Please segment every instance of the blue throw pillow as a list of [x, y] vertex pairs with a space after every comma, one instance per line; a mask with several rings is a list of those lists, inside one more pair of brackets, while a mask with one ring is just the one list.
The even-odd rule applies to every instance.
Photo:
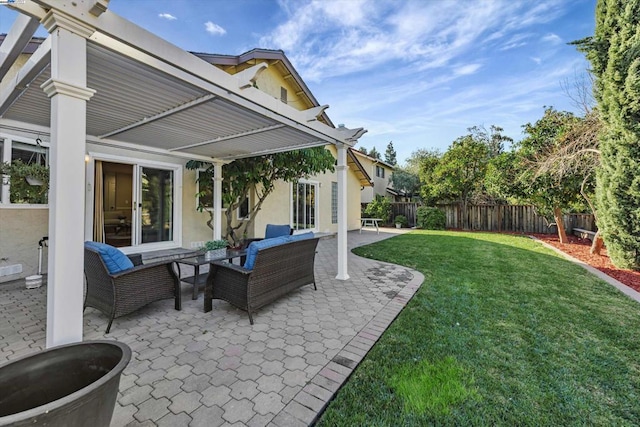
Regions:
[[131, 260], [122, 252], [116, 248], [107, 244], [96, 242], [89, 241], [85, 242], [85, 246], [98, 252], [110, 274], [115, 274], [133, 268], [134, 266]]
[[281, 225], [267, 224], [265, 234], [265, 239], [269, 239], [282, 236], [289, 236], [291, 233], [291, 229], [289, 225]]
[[289, 242], [289, 236], [283, 236], [274, 238], [265, 239], [258, 241], [252, 242], [247, 249], [247, 254], [244, 266], [243, 267], [247, 269], [252, 270], [254, 266], [256, 257], [259, 250], [275, 246]]

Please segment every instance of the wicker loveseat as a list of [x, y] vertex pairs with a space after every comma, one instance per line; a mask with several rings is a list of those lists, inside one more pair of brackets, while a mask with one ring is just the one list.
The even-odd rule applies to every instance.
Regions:
[[274, 301], [295, 289], [305, 285], [311, 284], [316, 288], [314, 272], [314, 262], [318, 238], [305, 238], [297, 241], [296, 236], [276, 237], [289, 241], [257, 251], [252, 269], [229, 263], [218, 261], [212, 263], [207, 279], [205, 291], [205, 313], [212, 310], [212, 299], [222, 299], [243, 310], [248, 312], [250, 323], [253, 324], [253, 312], [261, 307]]
[[165, 299], [175, 298], [175, 310], [181, 310], [181, 303], [180, 282], [172, 266], [172, 260], [143, 265], [139, 255], [129, 256], [134, 266], [126, 270], [114, 274], [110, 273], [101, 256], [97, 250], [85, 244], [84, 257], [84, 270], [86, 278], [86, 293], [84, 307], [92, 307], [101, 311], [110, 318], [105, 333], [109, 333], [114, 318], [128, 314], [154, 301]]

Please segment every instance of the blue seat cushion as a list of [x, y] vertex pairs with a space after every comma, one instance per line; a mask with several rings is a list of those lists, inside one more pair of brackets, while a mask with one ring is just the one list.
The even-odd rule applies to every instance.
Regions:
[[247, 249], [247, 253], [245, 263], [243, 267], [247, 269], [252, 270], [254, 266], [257, 254], [259, 250], [275, 246], [289, 242], [290, 235], [286, 235], [288, 236], [283, 236], [261, 240], [250, 243]]
[[110, 274], [115, 274], [133, 268], [134, 266], [131, 260], [122, 252], [118, 249], [110, 245], [97, 242], [87, 241], [84, 246], [92, 249], [98, 253], [102, 259], [106, 267]]
[[291, 229], [289, 225], [285, 224], [286, 225], [281, 225], [267, 224], [265, 234], [265, 239], [269, 239], [282, 236], [289, 236], [291, 233]]

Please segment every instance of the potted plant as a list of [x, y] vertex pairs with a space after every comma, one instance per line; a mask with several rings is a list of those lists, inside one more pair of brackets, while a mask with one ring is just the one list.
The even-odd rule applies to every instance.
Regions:
[[38, 163], [25, 163], [20, 160], [16, 160], [11, 163], [0, 163], [0, 174], [7, 175], [11, 184], [10, 191], [10, 199], [12, 203], [41, 204], [46, 204], [49, 187], [49, 168]]
[[396, 228], [408, 227], [408, 221], [405, 215], [397, 215], [395, 218], [395, 222]]
[[225, 240], [211, 240], [204, 243], [205, 258], [211, 259], [224, 256], [226, 253], [226, 249], [229, 243]]

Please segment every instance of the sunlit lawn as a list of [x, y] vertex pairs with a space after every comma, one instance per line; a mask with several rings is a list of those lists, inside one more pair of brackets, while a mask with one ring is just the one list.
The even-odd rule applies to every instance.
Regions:
[[422, 287], [346, 383], [320, 420], [322, 426], [472, 425], [539, 426], [579, 425], [640, 425], [640, 305], [579, 267], [563, 259], [526, 237], [474, 233], [417, 231], [357, 249], [359, 255], [412, 267], [426, 275]]

